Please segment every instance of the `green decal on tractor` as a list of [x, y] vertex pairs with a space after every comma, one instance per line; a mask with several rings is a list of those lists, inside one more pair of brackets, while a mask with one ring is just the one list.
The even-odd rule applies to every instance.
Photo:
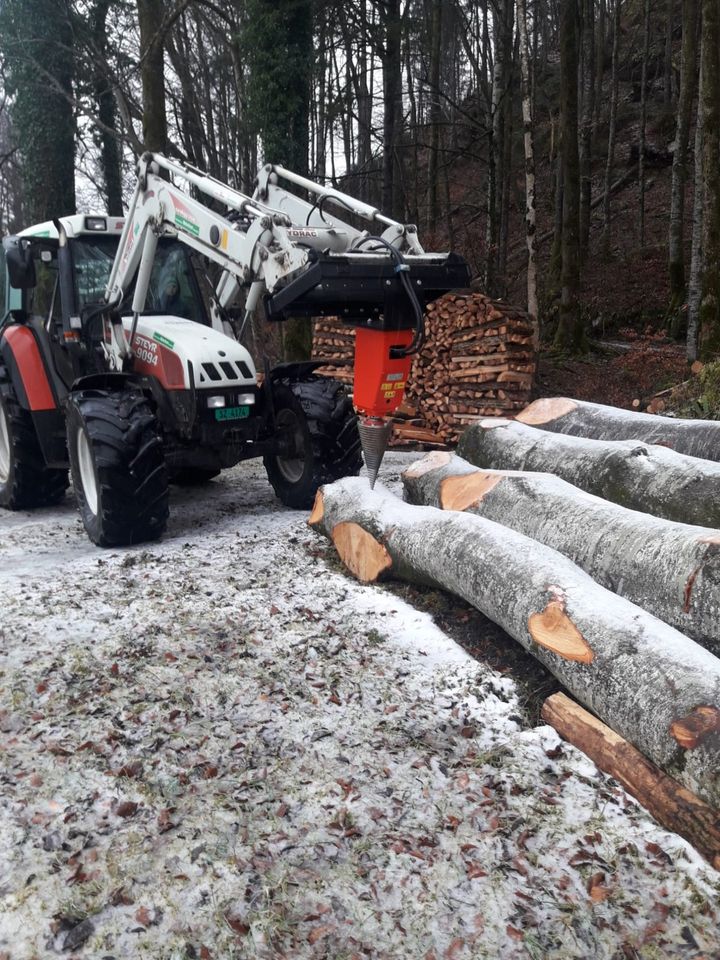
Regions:
[[174, 349], [174, 342], [168, 338], [157, 332], [153, 333], [153, 339], [160, 344], [170, 349]]

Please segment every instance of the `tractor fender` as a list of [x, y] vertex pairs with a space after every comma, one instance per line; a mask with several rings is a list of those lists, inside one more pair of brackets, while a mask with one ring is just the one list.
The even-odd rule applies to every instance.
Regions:
[[0, 341], [0, 352], [7, 368], [21, 407], [32, 412], [52, 411], [58, 409], [58, 403], [35, 334], [29, 326], [18, 324], [11, 324], [3, 329]]
[[98, 390], [121, 389], [130, 383], [137, 383], [137, 379], [133, 374], [113, 371], [92, 374], [79, 378], [73, 383], [72, 388], [73, 392], [84, 390]]
[[284, 379], [293, 380], [299, 380], [311, 374], [317, 369], [327, 364], [327, 360], [312, 360], [306, 361], [280, 363], [270, 369], [269, 376], [272, 381]]
[[67, 467], [64, 414], [38, 342], [36, 334], [31, 327], [23, 324], [11, 324], [0, 330], [0, 355], [18, 404], [30, 413], [40, 449], [47, 467], [61, 469]]

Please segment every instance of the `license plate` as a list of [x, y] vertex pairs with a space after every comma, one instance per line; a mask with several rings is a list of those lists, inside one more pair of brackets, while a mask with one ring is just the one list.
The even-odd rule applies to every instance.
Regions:
[[215, 409], [215, 420], [220, 421], [234, 420], [246, 418], [250, 415], [250, 407], [246, 405], [242, 406], [221, 408]]

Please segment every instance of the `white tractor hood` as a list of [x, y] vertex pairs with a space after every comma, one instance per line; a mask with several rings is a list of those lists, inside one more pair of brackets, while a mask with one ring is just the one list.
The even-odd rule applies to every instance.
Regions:
[[[135, 340], [136, 367], [143, 373], [162, 376], [163, 369], [175, 371], [168, 385], [174, 388], [210, 390], [256, 386], [256, 370], [251, 355], [239, 342], [212, 328], [180, 317], [164, 315], [139, 316]], [[123, 327], [128, 340], [132, 326], [132, 316], [123, 316]], [[181, 384], [178, 364], [168, 354], [175, 355], [183, 370]], [[189, 363], [192, 368], [194, 383], [190, 384]]]

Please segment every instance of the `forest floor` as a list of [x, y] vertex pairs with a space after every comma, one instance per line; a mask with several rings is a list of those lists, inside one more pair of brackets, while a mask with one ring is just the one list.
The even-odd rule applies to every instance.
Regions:
[[[245, 464], [199, 491], [174, 490], [170, 530], [160, 544], [102, 552], [87, 541], [70, 498], [56, 510], [0, 515], [0, 957], [9, 960], [61, 956], [84, 958], [436, 958], [556, 958], [698, 958], [718, 955], [720, 877], [683, 840], [663, 830], [613, 781], [537, 719], [538, 701], [553, 688], [544, 673], [495, 627], [463, 605], [433, 592], [357, 584], [342, 571], [328, 543], [307, 529], [305, 514], [280, 507], [257, 464]], [[415, 455], [390, 454], [382, 478], [397, 492], [400, 471]]]
[[630, 328], [623, 328], [612, 340], [592, 341], [590, 350], [585, 356], [575, 357], [558, 356], [550, 350], [541, 353], [538, 371], [537, 396], [564, 396], [631, 409], [635, 400], [635, 408], [645, 410], [648, 403], [656, 394], [681, 384], [691, 376], [687, 363], [685, 347], [652, 330], [638, 332]]

